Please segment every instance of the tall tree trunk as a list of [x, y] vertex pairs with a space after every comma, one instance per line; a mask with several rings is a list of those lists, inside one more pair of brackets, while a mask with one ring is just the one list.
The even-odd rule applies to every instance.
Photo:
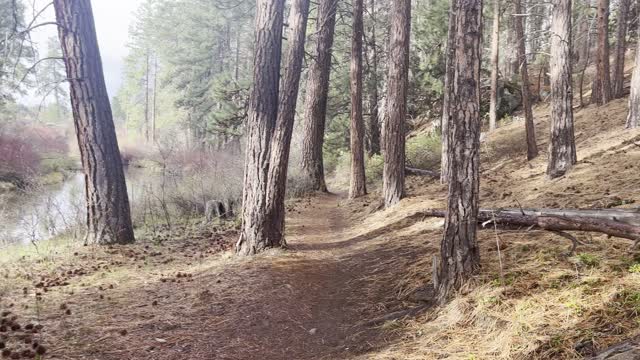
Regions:
[[[631, 87], [629, 99], [629, 112], [627, 117], [626, 126], [627, 129], [632, 129], [640, 127], [640, 47], [637, 43], [636, 47], [635, 66], [633, 71], [631, 83]], [[640, 35], [640, 26], [639, 28], [639, 37]]]
[[608, 26], [609, 28], [609, 0], [598, 0], [598, 14], [597, 23], [598, 33], [597, 62], [596, 73], [592, 89], [592, 95], [591, 102], [599, 105], [603, 105], [609, 102], [612, 98], [610, 76], [609, 53]]
[[236, 252], [240, 255], [252, 255], [272, 247], [277, 247], [282, 244], [269, 237], [270, 220], [267, 214], [267, 190], [270, 153], [270, 148], [278, 113], [279, 75], [281, 55], [284, 0], [257, 0], [255, 23], [255, 48], [253, 82], [248, 109], [246, 149], [244, 173], [242, 220], [239, 240], [236, 245]]
[[564, 175], [577, 161], [574, 133], [572, 102], [573, 97], [572, 84], [572, 65], [571, 56], [572, 33], [571, 22], [572, 16], [571, 7], [571, 0], [553, 0], [553, 9], [550, 40], [551, 44], [550, 70], [551, 74], [551, 127], [549, 149], [549, 160], [547, 170], [547, 174], [551, 179]]
[[362, 67], [363, 35], [364, 30], [363, 21], [363, 0], [353, 0], [353, 25], [350, 72], [351, 96], [351, 114], [350, 137], [351, 159], [351, 171], [349, 197], [353, 199], [362, 196], [366, 194], [366, 182], [364, 158], [364, 130], [363, 107], [363, 71]]
[[494, 0], [494, 11], [492, 35], [491, 46], [491, 82], [489, 120], [490, 130], [496, 130], [498, 104], [498, 87], [499, 65], [499, 45], [500, 23], [500, 15], [501, 11], [500, 4], [500, 0]]
[[[505, 78], [512, 80], [515, 78], [518, 73], [519, 69], [519, 59], [517, 54], [517, 50], [519, 45], [519, 41], [515, 30], [518, 19], [513, 16], [508, 16], [507, 19], [508, 24], [507, 28], [512, 30], [507, 32], [507, 44], [508, 50], [505, 55]], [[513, 12], [514, 6], [513, 4], [509, 2], [510, 6], [510, 11]]]
[[337, 7], [337, 0], [319, 0], [316, 24], [316, 36], [314, 58], [311, 62], [309, 71], [305, 104], [302, 155], [302, 172], [306, 182], [306, 186], [311, 190], [326, 192], [327, 190], [324, 176], [323, 155], [323, 145], [325, 129], [327, 101], [331, 66], [331, 58], [335, 27]]
[[368, 79], [367, 83], [369, 116], [366, 125], [366, 143], [365, 141], [366, 150], [369, 156], [380, 154], [381, 147], [380, 142], [379, 110], [378, 105], [379, 100], [378, 83], [378, 56], [376, 26], [377, 24], [375, 0], [369, 0], [370, 7], [369, 12], [371, 19], [371, 24], [369, 41], [367, 41], [367, 55], [368, 65], [367, 67]]
[[544, 20], [547, 16], [546, 11], [546, 5], [543, 1], [535, 0], [525, 0], [525, 13], [530, 13], [529, 21], [526, 22], [527, 27], [526, 34], [530, 35], [526, 37], [528, 43], [525, 47], [528, 49], [527, 60], [535, 62], [536, 57], [541, 48], [542, 40], [545, 37], [541, 34]]
[[145, 141], [149, 143], [150, 137], [150, 121], [149, 117], [150, 99], [149, 87], [150, 83], [150, 65], [149, 67], [150, 57], [149, 51], [148, 49], [146, 54], [145, 73], [145, 104], [144, 109], [145, 115], [144, 113], [145, 129]]
[[156, 137], [157, 115], [157, 86], [158, 68], [158, 64], [157, 53], [154, 56], [154, 69], [153, 92], [153, 113], [151, 131], [151, 139], [154, 144], [156, 143]]
[[284, 235], [285, 229], [285, 204], [287, 173], [290, 154], [291, 143], [295, 117], [299, 86], [303, 63], [307, 24], [310, 2], [309, 0], [294, 0], [291, 7], [289, 21], [290, 30], [288, 38], [289, 42], [284, 64], [285, 68], [279, 96], [279, 106], [275, 132], [271, 148], [267, 193], [268, 218], [267, 223], [271, 228], [268, 233], [270, 243], [285, 243]]
[[451, 99], [452, 95], [455, 66], [454, 59], [455, 54], [456, 16], [458, 0], [450, 0], [446, 50], [445, 65], [445, 72], [443, 98], [442, 116], [441, 121], [441, 141], [442, 145], [441, 152], [441, 182], [445, 184], [448, 180], [448, 152], [449, 126], [448, 126], [451, 108]]
[[[594, 18], [589, 16], [589, 11], [587, 10], [582, 21], [586, 25], [581, 32], [586, 39], [584, 39], [581, 48], [580, 46], [581, 52], [580, 58], [581, 66], [579, 85], [579, 90], [580, 108], [586, 107], [584, 99], [583, 92], [585, 73], [590, 62], [590, 52], [592, 41], [591, 30], [593, 26]], [[589, 0], [587, 4], [590, 6], [592, 0]]]
[[573, 53], [576, 58], [574, 63], [579, 64], [579, 68], [582, 68], [585, 63], [589, 49], [588, 42], [589, 38], [590, 24], [590, 17], [588, 11], [583, 10], [579, 12], [578, 22], [576, 25], [577, 31], [575, 39], [573, 42], [574, 46]]
[[386, 207], [390, 207], [398, 203], [405, 196], [405, 125], [408, 83], [411, 17], [411, 0], [395, 0], [391, 6], [390, 13], [390, 19], [391, 23], [387, 104], [388, 117], [384, 124], [384, 157], [383, 180], [383, 194]]
[[620, 0], [619, 4], [617, 20], [618, 21], [617, 28], [616, 45], [615, 54], [614, 73], [612, 93], [613, 97], [618, 98], [623, 97], [624, 83], [624, 70], [625, 56], [627, 44], [626, 41], [628, 22], [628, 15], [630, 4], [630, 0]]
[[110, 244], [123, 244], [135, 242], [124, 173], [115, 130], [112, 113], [104, 79], [102, 64], [97, 41], [91, 5], [89, 0], [53, 0], [59, 36], [68, 78], [74, 121], [85, 178], [85, 187], [87, 218], [87, 243]]
[[525, 46], [526, 42], [525, 36], [523, 31], [525, 18], [522, 16], [523, 12], [521, 4], [521, 0], [515, 0], [515, 16], [513, 20], [515, 21], [516, 35], [518, 39], [518, 55], [521, 79], [522, 83], [522, 101], [525, 118], [525, 126], [527, 149], [527, 159], [530, 160], [538, 156], [538, 151], [536, 141], [533, 114], [531, 106], [530, 86], [528, 72], [528, 65]]
[[476, 228], [478, 208], [480, 173], [480, 97], [480, 72], [482, 29], [482, 0], [460, 0], [456, 14], [455, 67], [449, 129], [449, 146], [448, 150], [449, 162], [448, 203], [444, 234], [441, 244], [441, 260], [434, 278], [439, 301], [444, 302], [453, 291], [462, 287], [471, 274], [479, 268], [480, 262], [479, 250], [476, 239]]

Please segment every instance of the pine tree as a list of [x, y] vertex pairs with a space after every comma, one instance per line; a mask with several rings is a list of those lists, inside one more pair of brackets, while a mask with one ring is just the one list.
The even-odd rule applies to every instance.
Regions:
[[526, 49], [526, 38], [524, 32], [524, 18], [521, 4], [522, 0], [515, 0], [515, 16], [514, 21], [516, 37], [519, 39], [517, 49], [522, 86], [522, 101], [525, 118], [525, 129], [527, 148], [527, 159], [531, 160], [538, 156], [538, 152], [535, 131], [531, 101], [530, 86], [528, 71], [528, 65]]
[[70, 87], [71, 101], [85, 179], [85, 188], [87, 215], [87, 243], [112, 244], [123, 244], [135, 242], [123, 167], [115, 131], [111, 109], [105, 83], [90, 0], [53, 0], [60, 39]]
[[609, 46], [609, 35], [608, 31], [609, 25], [609, 0], [598, 0], [597, 17], [598, 36], [596, 74], [593, 82], [591, 102], [599, 105], [603, 105], [609, 102], [612, 98], [610, 75]]
[[366, 184], [364, 154], [364, 130], [363, 107], [363, 63], [362, 59], [363, 43], [363, 0], [353, 0], [353, 27], [351, 57], [351, 68], [350, 72], [351, 82], [351, 123], [350, 132], [351, 154], [351, 170], [349, 196], [351, 198], [356, 198], [366, 194]]
[[630, 0], [620, 0], [618, 7], [617, 18], [617, 27], [616, 38], [615, 57], [612, 90], [612, 97], [619, 98], [623, 96], [624, 84], [624, 70], [625, 56], [627, 45], [626, 39], [628, 23], [628, 14], [630, 6]]
[[490, 130], [495, 130], [497, 121], [498, 97], [499, 54], [500, 19], [501, 11], [500, 0], [494, 0], [493, 17], [493, 25], [491, 43], [491, 79], [490, 102], [489, 118]]
[[571, 55], [572, 33], [571, 22], [572, 18], [571, 5], [571, 0], [554, 0], [553, 5], [551, 32], [551, 58], [550, 62], [551, 78], [551, 128], [549, 148], [549, 160], [547, 170], [547, 174], [551, 179], [564, 175], [577, 161], [574, 133], [573, 116], [572, 66]]
[[480, 266], [480, 256], [476, 236], [480, 175], [480, 87], [480, 72], [482, 29], [482, 0], [460, 0], [456, 10], [456, 18], [455, 55], [453, 61], [455, 70], [452, 85], [453, 89], [450, 100], [448, 163], [449, 165], [447, 215], [445, 221], [444, 235], [441, 244], [441, 256], [437, 272], [434, 276], [434, 283], [440, 302], [446, 301], [452, 292], [460, 288]]
[[271, 147], [268, 177], [267, 196], [267, 225], [271, 228], [267, 233], [270, 238], [268, 242], [273, 244], [284, 243], [285, 219], [285, 202], [287, 175], [290, 156], [291, 143], [295, 117], [297, 100], [304, 56], [307, 24], [309, 12], [310, 0], [295, 0], [292, 5], [289, 20], [290, 31], [288, 36], [289, 42], [284, 64], [285, 68], [279, 95], [279, 106], [275, 132]]
[[387, 108], [388, 116], [384, 125], [383, 135], [384, 151], [383, 186], [383, 195], [386, 208], [398, 203], [405, 196], [405, 129], [408, 83], [411, 13], [411, 0], [397, 0], [392, 3], [390, 17], [391, 25], [388, 81]]
[[302, 157], [302, 171], [308, 190], [327, 192], [325, 180], [323, 157], [323, 147], [325, 131], [330, 72], [331, 72], [332, 51], [336, 21], [337, 8], [338, 0], [320, 0], [317, 8], [316, 33], [313, 56], [308, 74], [307, 89], [305, 102]]
[[269, 236], [270, 220], [267, 214], [267, 194], [270, 148], [278, 115], [279, 77], [281, 55], [283, 22], [284, 0], [257, 0], [256, 7], [254, 70], [247, 125], [245, 164], [243, 192], [242, 223], [240, 236], [236, 246], [236, 252], [241, 255], [253, 255], [268, 248], [281, 246], [280, 241]]

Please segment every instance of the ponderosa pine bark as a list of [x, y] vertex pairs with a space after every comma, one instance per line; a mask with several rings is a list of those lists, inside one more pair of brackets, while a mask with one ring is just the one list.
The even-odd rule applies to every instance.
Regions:
[[498, 97], [498, 87], [499, 65], [499, 46], [500, 24], [500, 12], [501, 14], [500, 0], [495, 0], [494, 3], [493, 26], [491, 44], [491, 82], [490, 99], [489, 122], [489, 126], [490, 130], [495, 130], [497, 121]]
[[363, 64], [362, 66], [363, 36], [364, 29], [363, 22], [363, 0], [353, 0], [353, 20], [352, 41], [350, 70], [351, 104], [350, 138], [351, 164], [349, 198], [353, 199], [362, 196], [366, 194], [366, 182], [364, 156], [364, 130], [363, 107]]
[[600, 106], [609, 102], [612, 98], [610, 76], [609, 43], [608, 37], [609, 19], [609, 0], [598, 0], [597, 19], [598, 38], [596, 66], [596, 74], [593, 82], [591, 102]]
[[323, 156], [323, 146], [325, 129], [328, 92], [337, 9], [337, 0], [319, 0], [316, 22], [316, 33], [314, 57], [309, 66], [306, 97], [304, 107], [304, 122], [302, 146], [302, 174], [309, 190], [327, 192], [324, 175]]
[[526, 53], [526, 40], [524, 32], [524, 19], [521, 0], [514, 0], [515, 10], [514, 22], [516, 30], [516, 36], [518, 39], [518, 55], [522, 87], [522, 102], [525, 118], [525, 129], [527, 148], [527, 159], [531, 160], [538, 156], [538, 152], [535, 133], [535, 129], [531, 101], [530, 86], [528, 72], [528, 63]]
[[278, 104], [282, 39], [284, 0], [256, 0], [255, 30], [255, 47], [253, 81], [249, 102], [248, 115], [246, 126], [246, 150], [244, 172], [242, 222], [239, 239], [235, 246], [237, 254], [246, 256], [255, 254], [269, 248], [282, 246], [281, 242], [268, 235], [272, 224], [268, 224], [271, 219], [267, 216], [267, 192], [270, 152], [270, 148], [278, 113]]
[[441, 256], [437, 272], [434, 276], [436, 292], [441, 303], [447, 300], [450, 294], [464, 285], [480, 265], [480, 256], [476, 236], [477, 219], [479, 198], [480, 168], [480, 74], [482, 27], [482, 0], [459, 0], [457, 9], [454, 66], [455, 70], [450, 111], [448, 156], [449, 160], [448, 205], [443, 238], [441, 244]]
[[448, 138], [449, 128], [448, 126], [450, 114], [450, 101], [451, 97], [454, 72], [455, 41], [456, 29], [456, 15], [458, 0], [450, 0], [446, 49], [445, 64], [445, 70], [441, 127], [441, 183], [446, 183], [448, 178]]
[[614, 69], [612, 89], [612, 96], [615, 98], [619, 98], [623, 96], [624, 86], [624, 72], [625, 56], [627, 45], [626, 39], [628, 23], [628, 15], [630, 4], [630, 0], [620, 0], [618, 7], [617, 24], [616, 41]]
[[626, 129], [632, 129], [640, 127], [640, 46], [636, 46], [636, 50], [635, 65], [632, 76], [630, 93], [629, 100], [629, 110], [626, 122]]
[[383, 138], [384, 150], [383, 185], [383, 194], [386, 208], [390, 207], [398, 203], [405, 196], [405, 125], [408, 83], [411, 17], [411, 0], [396, 0], [392, 2], [390, 13], [390, 44], [388, 82], [387, 107], [388, 116], [384, 124]]
[[310, 0], [295, 0], [292, 4], [289, 20], [289, 43], [284, 62], [284, 72], [279, 97], [279, 105], [275, 131], [271, 147], [267, 192], [267, 223], [270, 228], [268, 232], [269, 244], [285, 243], [284, 233], [285, 229], [285, 204], [287, 173], [296, 109], [303, 60]]
[[550, 62], [551, 92], [551, 125], [547, 174], [551, 179], [563, 176], [577, 161], [576, 149], [574, 136], [573, 113], [572, 69], [571, 52], [572, 37], [571, 18], [571, 0], [554, 0], [551, 26], [550, 49], [551, 53]]
[[135, 242], [123, 166], [116, 135], [111, 108], [104, 79], [103, 70], [96, 34], [91, 4], [89, 0], [54, 0], [53, 2], [63, 56], [70, 90], [71, 104], [85, 180], [87, 236], [84, 242], [102, 244], [126, 244]]
[[379, 103], [378, 80], [378, 56], [376, 26], [377, 19], [376, 16], [376, 7], [375, 0], [369, 0], [369, 12], [371, 19], [371, 27], [369, 31], [370, 35], [367, 44], [367, 75], [368, 109], [369, 115], [367, 118], [365, 138], [366, 138], [365, 145], [367, 153], [369, 157], [379, 154], [381, 150], [380, 139], [379, 110], [378, 101]]

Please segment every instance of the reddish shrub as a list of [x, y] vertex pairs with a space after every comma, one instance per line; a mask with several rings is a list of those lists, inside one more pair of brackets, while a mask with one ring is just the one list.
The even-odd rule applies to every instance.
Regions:
[[67, 142], [64, 136], [54, 129], [38, 126], [17, 126], [12, 128], [6, 127], [0, 129], [0, 177], [4, 177], [13, 181], [17, 177], [23, 180], [38, 171], [43, 154], [67, 154]]

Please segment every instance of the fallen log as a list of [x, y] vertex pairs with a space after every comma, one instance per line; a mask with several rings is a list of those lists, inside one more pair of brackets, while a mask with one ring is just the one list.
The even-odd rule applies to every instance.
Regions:
[[435, 171], [410, 167], [405, 167], [405, 172], [407, 175], [420, 176], [427, 176], [436, 178], [440, 178], [440, 173]]
[[[634, 249], [640, 242], [640, 214], [639, 210], [619, 209], [489, 209], [480, 209], [478, 215], [478, 222], [482, 227], [493, 226], [504, 228], [522, 228], [548, 230], [571, 240], [573, 244], [572, 250], [574, 250], [578, 242], [574, 237], [563, 232], [567, 231], [597, 232], [634, 241]], [[446, 211], [441, 209], [429, 209], [421, 212], [424, 217], [446, 217]]]

